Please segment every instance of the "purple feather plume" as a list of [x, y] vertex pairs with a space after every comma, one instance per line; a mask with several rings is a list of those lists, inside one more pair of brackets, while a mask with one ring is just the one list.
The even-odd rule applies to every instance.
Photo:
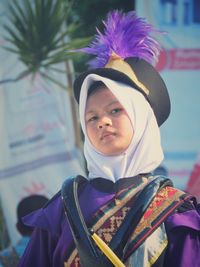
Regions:
[[108, 63], [110, 56], [114, 53], [123, 59], [130, 57], [137, 57], [141, 58], [145, 60], [151, 64], [155, 64], [158, 58], [161, 48], [158, 42], [149, 35], [154, 32], [159, 32], [154, 29], [152, 25], [148, 24], [145, 19], [137, 17], [135, 12], [133, 11], [126, 13], [116, 10], [108, 13], [107, 20], [104, 22], [105, 28], [103, 35], [97, 28], [97, 33], [95, 38], [89, 46], [78, 50], [79, 51], [94, 55], [96, 55], [94, 59], [88, 62], [89, 66], [92, 68], [104, 67]]

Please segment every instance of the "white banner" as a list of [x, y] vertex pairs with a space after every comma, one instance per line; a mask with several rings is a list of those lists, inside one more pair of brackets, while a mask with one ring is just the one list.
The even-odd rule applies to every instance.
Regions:
[[187, 183], [192, 170], [193, 166], [200, 151], [200, 125], [199, 121], [200, 111], [200, 107], [199, 103], [200, 97], [200, 90], [198, 85], [200, 82], [200, 77], [199, 73], [200, 67], [200, 1], [182, 0], [171, 1], [165, 0], [140, 0], [136, 2], [136, 10], [138, 15], [147, 19], [155, 28], [165, 32], [159, 39], [164, 49], [161, 54], [157, 68], [167, 85], [171, 100], [172, 106], [171, 115], [165, 124], [161, 127], [162, 141], [165, 153], [165, 160], [163, 164], [166, 168], [170, 177], [173, 178], [174, 184], [180, 188], [185, 189]]
[[[18, 241], [19, 235], [15, 227], [16, 219], [16, 206], [21, 199], [29, 195], [36, 194], [41, 194], [50, 198], [59, 190], [65, 178], [71, 175], [84, 174], [80, 152], [76, 149], [70, 102], [68, 93], [62, 89], [37, 75], [33, 78], [27, 77], [17, 82], [4, 83], [0, 85], [0, 180], [0, 194], [1, 202], [9, 233], [12, 243]], [[15, 56], [1, 47], [0, 50], [0, 80], [14, 78], [25, 68]], [[50, 72], [51, 77], [55, 78], [67, 86], [66, 75], [54, 72]], [[6, 44], [3, 38], [3, 28], [1, 28], [0, 35], [0, 42], [2, 46]], [[3, 12], [0, 15], [2, 24], [7, 15]], [[65, 70], [64, 63], [56, 67]], [[3, 11], [3, 5], [0, 4], [0, 10]]]

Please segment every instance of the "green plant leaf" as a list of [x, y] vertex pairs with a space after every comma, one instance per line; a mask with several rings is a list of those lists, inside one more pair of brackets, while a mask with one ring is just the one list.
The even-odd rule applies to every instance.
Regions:
[[[5, 38], [6, 42], [5, 49], [16, 54], [19, 59], [25, 66], [25, 73], [32, 73], [33, 75], [37, 72], [41, 72], [44, 68], [48, 69], [54, 65], [69, 59], [72, 54], [69, 50], [75, 49], [79, 46], [85, 46], [89, 38], [79, 38], [72, 40], [67, 36], [77, 29], [78, 23], [67, 24], [69, 12], [72, 11], [72, 6], [74, 1], [66, 0], [25, 0], [19, 1], [15, 0], [8, 4], [9, 22], [4, 27], [6, 34]], [[13, 79], [7, 79], [10, 80], [17, 80], [24, 77], [23, 75], [18, 75], [18, 77]]]

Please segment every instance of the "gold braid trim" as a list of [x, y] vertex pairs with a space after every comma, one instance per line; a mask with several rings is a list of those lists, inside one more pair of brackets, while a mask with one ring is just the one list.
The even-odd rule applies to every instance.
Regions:
[[128, 76], [146, 95], [149, 95], [149, 91], [143, 83], [142, 83], [138, 80], [136, 75], [133, 70], [129, 64], [119, 57], [117, 55], [113, 54], [108, 62], [105, 66], [105, 68], [110, 68], [121, 72]]

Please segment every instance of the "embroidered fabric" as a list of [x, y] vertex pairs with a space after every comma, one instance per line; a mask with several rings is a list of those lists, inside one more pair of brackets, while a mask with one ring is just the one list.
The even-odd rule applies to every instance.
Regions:
[[[139, 188], [146, 188], [146, 184], [147, 180], [143, 180], [143, 183], [139, 186], [135, 188], [127, 188], [126, 192], [122, 190], [116, 201], [115, 197], [111, 199], [108, 203], [104, 204], [92, 218], [92, 221], [88, 223], [89, 228], [92, 228], [97, 235], [108, 244], [111, 249], [116, 252], [119, 258], [125, 261], [139, 249], [139, 255], [143, 254], [144, 258], [145, 266], [151, 266], [154, 264], [165, 249], [167, 245], [167, 237], [162, 225], [166, 217], [174, 211], [188, 196], [183, 192], [166, 185], [166, 186], [159, 191], [140, 220], [139, 224], [134, 229], [135, 214], [137, 214], [137, 208], [141, 209], [139, 203], [143, 205], [140, 201], [144, 198], [144, 193], [137, 204], [134, 197]], [[134, 203], [135, 203], [134, 213], [131, 213], [134, 219], [131, 224], [133, 233], [128, 236], [128, 243], [126, 237], [123, 241], [126, 243], [124, 248], [123, 242], [118, 242], [122, 238], [119, 238], [119, 230], [122, 225], [125, 218], [129, 212]], [[68, 258], [65, 266], [80, 266], [77, 252], [77, 249], [74, 248], [70, 251], [73, 251]], [[157, 178], [153, 176], [148, 178], [150, 186]], [[126, 225], [122, 232], [124, 234], [127, 230]], [[148, 261], [150, 265], [146, 265]], [[151, 236], [151, 239], [147, 238]], [[142, 247], [141, 251], [140, 245]], [[116, 232], [118, 228], [118, 232]]]

